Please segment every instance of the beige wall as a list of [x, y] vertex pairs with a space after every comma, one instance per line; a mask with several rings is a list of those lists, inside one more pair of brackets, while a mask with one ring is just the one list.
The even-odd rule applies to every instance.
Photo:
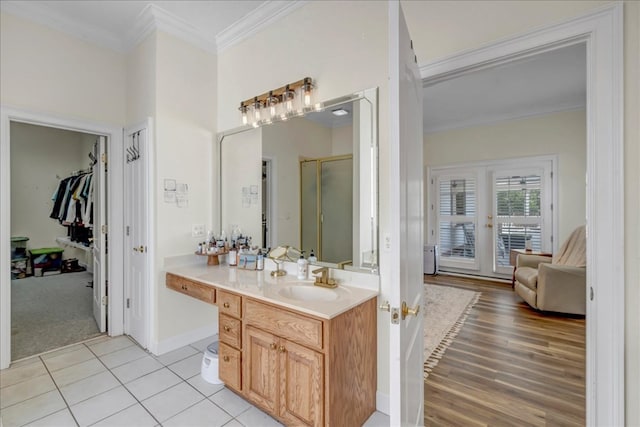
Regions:
[[[11, 161], [11, 235], [29, 237], [28, 249], [47, 247], [62, 247], [64, 250], [63, 259], [77, 258], [81, 264], [86, 264], [86, 252], [78, 249], [63, 246], [56, 242], [56, 237], [66, 237], [68, 230], [58, 220], [49, 218], [53, 206], [52, 195], [56, 191], [59, 181], [71, 175], [71, 171], [89, 168], [89, 161], [87, 154], [93, 150], [93, 141], [87, 142], [81, 133], [15, 122], [11, 124], [10, 137], [12, 142]], [[87, 136], [94, 141], [96, 136]]]
[[[155, 322], [157, 329], [156, 338], [161, 345], [163, 341], [188, 333], [199, 327], [211, 324], [213, 332], [217, 323], [217, 311], [210, 306], [166, 289], [163, 271], [164, 259], [169, 256], [193, 253], [198, 241], [204, 240], [191, 237], [191, 224], [205, 224], [207, 229], [212, 228], [214, 183], [212, 174], [216, 126], [216, 85], [217, 67], [216, 56], [162, 32], [157, 32], [156, 37], [156, 113], [154, 150], [155, 154], [155, 181], [151, 185], [156, 197], [155, 214], [156, 283]], [[163, 202], [163, 181], [167, 177], [189, 185], [189, 207], [180, 208]]]
[[442, 166], [452, 164], [544, 155], [558, 155], [558, 163], [559, 235], [556, 240], [560, 245], [576, 227], [585, 223], [586, 201], [586, 188], [585, 184], [586, 170], [586, 120], [585, 111], [581, 110], [528, 118], [425, 135], [424, 158], [425, 166]]
[[332, 137], [332, 151], [331, 155], [335, 156], [340, 155], [348, 154], [352, 154], [354, 150], [354, 142], [353, 125], [346, 125], [331, 129]]
[[0, 100], [2, 104], [38, 112], [54, 113], [66, 118], [75, 118], [106, 124], [122, 125], [125, 120], [125, 56], [105, 48], [98, 47], [82, 40], [2, 12], [0, 26]]

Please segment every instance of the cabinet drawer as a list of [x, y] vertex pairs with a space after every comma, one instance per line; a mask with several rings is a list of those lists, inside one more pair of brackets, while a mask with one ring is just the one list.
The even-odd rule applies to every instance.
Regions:
[[241, 321], [239, 320], [223, 314], [219, 314], [219, 337], [220, 341], [238, 349], [242, 349], [241, 332]]
[[221, 342], [219, 344], [219, 378], [228, 386], [238, 391], [241, 391], [241, 352]]
[[254, 325], [262, 329], [301, 344], [319, 349], [323, 349], [323, 322], [319, 320], [311, 318], [254, 301], [247, 298], [245, 300], [245, 316], [244, 320], [247, 325]]
[[166, 273], [166, 286], [171, 289], [184, 294], [211, 304], [215, 304], [215, 288], [169, 273]]
[[237, 318], [241, 318], [241, 297], [237, 295], [229, 293], [228, 292], [219, 290], [217, 297], [217, 304], [220, 312]]

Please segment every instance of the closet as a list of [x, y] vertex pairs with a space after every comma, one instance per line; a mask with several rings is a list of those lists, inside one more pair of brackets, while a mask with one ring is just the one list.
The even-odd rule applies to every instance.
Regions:
[[12, 121], [10, 130], [11, 134], [11, 236], [28, 239], [24, 248], [16, 249], [27, 260], [24, 273], [19, 278], [12, 274], [11, 290], [12, 340], [12, 361], [18, 359], [84, 340], [101, 333], [100, 326], [94, 317], [93, 302], [94, 264], [94, 218], [96, 214], [94, 207], [96, 200], [105, 197], [104, 186], [100, 187], [95, 175], [100, 172], [100, 154], [104, 147], [103, 138], [89, 134]]

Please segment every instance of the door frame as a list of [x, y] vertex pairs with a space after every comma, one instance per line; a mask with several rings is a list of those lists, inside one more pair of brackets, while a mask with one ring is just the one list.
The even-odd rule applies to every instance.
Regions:
[[264, 248], [274, 247], [275, 242], [277, 242], [278, 226], [278, 199], [277, 176], [278, 172], [277, 167], [277, 156], [262, 155], [261, 161], [266, 162], [267, 166], [267, 178], [266, 201], [265, 201], [268, 214], [266, 228], [267, 226], [267, 239]]
[[[155, 206], [156, 195], [153, 189], [154, 165], [155, 151], [152, 143], [154, 135], [153, 120], [150, 116], [143, 121], [128, 127], [123, 131], [123, 148], [129, 135], [142, 130], [146, 130], [146, 154], [143, 159], [147, 181], [145, 190], [147, 195], [145, 207], [145, 216], [147, 220], [147, 226], [146, 261], [144, 265], [147, 280], [145, 286], [146, 322], [143, 342], [138, 342], [143, 348], [148, 349], [152, 346], [151, 337], [155, 334], [152, 309], [152, 302], [156, 297], [155, 287], [150, 285], [155, 282], [155, 232], [155, 216], [152, 211], [152, 207]], [[130, 330], [130, 320], [125, 306], [126, 296], [130, 294], [126, 272], [124, 270], [124, 260], [123, 263], [123, 332], [128, 334]], [[122, 149], [121, 160], [123, 167], [123, 190], [122, 194], [123, 202], [122, 208], [123, 216], [123, 250], [126, 237], [124, 233], [124, 220], [126, 216], [125, 210], [126, 185], [124, 168], [126, 161], [126, 151]], [[153, 352], [157, 353], [157, 348], [153, 348]]]
[[2, 131], [0, 135], [0, 235], [3, 236], [0, 245], [0, 270], [8, 274], [0, 274], [0, 370], [9, 367], [11, 359], [11, 283], [9, 274], [10, 252], [10, 214], [11, 210], [10, 159], [10, 122], [18, 122], [92, 134], [105, 135], [107, 139], [109, 172], [107, 178], [107, 195], [108, 205], [106, 222], [108, 226], [110, 255], [107, 268], [107, 275], [110, 281], [107, 311], [107, 329], [110, 336], [121, 335], [123, 331], [123, 218], [122, 214], [123, 200], [123, 176], [122, 151], [123, 131], [120, 127], [79, 120], [2, 105], [0, 109], [0, 127]]
[[592, 292], [596, 299], [587, 298], [586, 357], [586, 425], [623, 425], [625, 420], [625, 331], [624, 218], [623, 55], [623, 3], [617, 2], [575, 17], [562, 23], [535, 30], [472, 50], [453, 55], [421, 66], [422, 82], [443, 80], [472, 71], [586, 41], [587, 55], [587, 192], [587, 296]]

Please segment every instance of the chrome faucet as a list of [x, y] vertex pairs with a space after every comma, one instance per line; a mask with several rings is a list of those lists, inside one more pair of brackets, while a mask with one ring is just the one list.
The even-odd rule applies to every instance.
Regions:
[[335, 288], [339, 285], [337, 283], [334, 279], [329, 278], [329, 269], [326, 267], [322, 267], [312, 271], [312, 274], [316, 275], [317, 274], [321, 274], [318, 276], [316, 276], [315, 280], [314, 285], [324, 287], [331, 288]]

